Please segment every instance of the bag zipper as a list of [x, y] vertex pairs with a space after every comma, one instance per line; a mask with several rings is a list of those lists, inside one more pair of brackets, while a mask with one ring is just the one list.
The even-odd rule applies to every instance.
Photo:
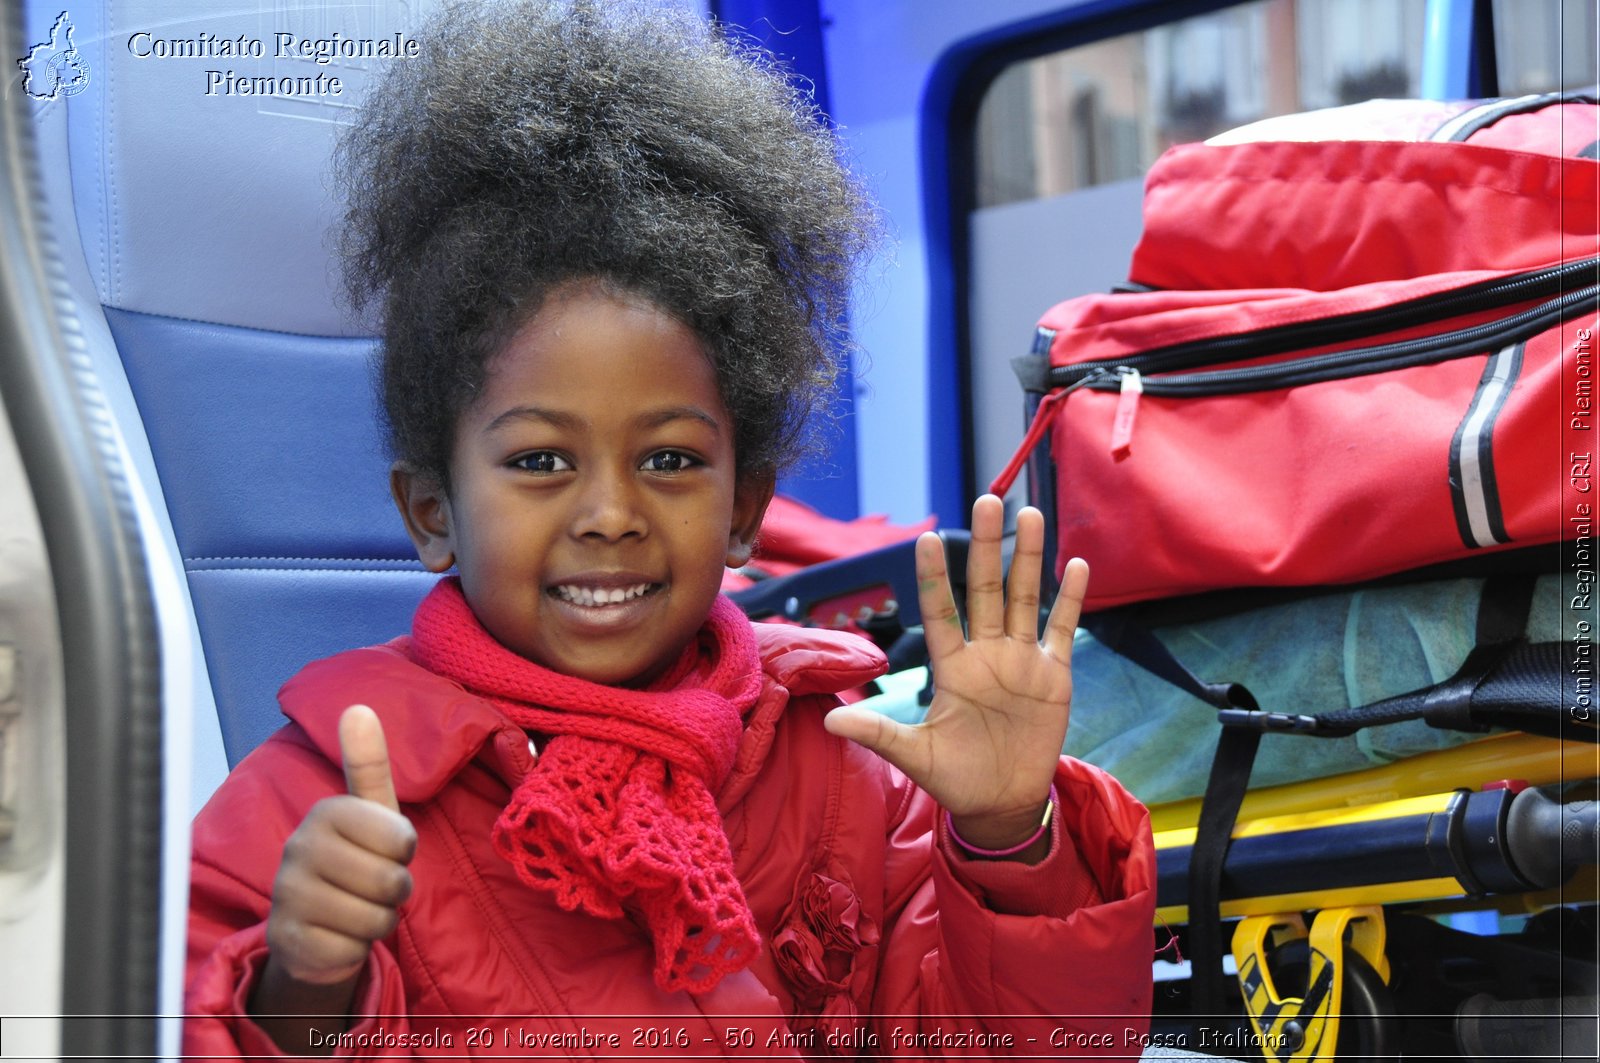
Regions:
[[1576, 103], [1600, 103], [1593, 88], [1526, 95], [1517, 98], [1491, 100], [1470, 108], [1447, 121], [1436, 130], [1429, 139], [1436, 142], [1464, 142], [1478, 132], [1507, 117], [1541, 110], [1549, 106]]
[[[1131, 453], [1133, 425], [1141, 395], [1196, 398], [1281, 389], [1419, 366], [1491, 352], [1519, 342], [1558, 324], [1564, 318], [1600, 309], [1600, 283], [1566, 292], [1567, 285], [1600, 268], [1598, 257], [1505, 278], [1380, 309], [1156, 349], [1121, 359], [1095, 361], [1051, 368], [1046, 378], [1050, 391], [1041, 402], [1027, 436], [1009, 464], [990, 486], [991, 493], [1003, 495], [1015, 480], [1028, 453], [1042, 437], [1050, 417], [1070, 393], [1081, 388], [1120, 392], [1110, 449], [1119, 460]], [[1270, 356], [1299, 348], [1325, 345], [1533, 299], [1551, 297], [1539, 305], [1495, 321], [1425, 337], [1304, 357], [1274, 364], [1210, 370], [1198, 367]]]

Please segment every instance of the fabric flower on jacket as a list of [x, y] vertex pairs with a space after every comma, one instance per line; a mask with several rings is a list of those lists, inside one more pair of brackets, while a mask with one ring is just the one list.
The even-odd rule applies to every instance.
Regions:
[[771, 938], [776, 965], [794, 994], [796, 1010], [817, 1018], [815, 1025], [825, 1034], [845, 1035], [859, 1026], [851, 984], [860, 954], [877, 946], [880, 931], [849, 883], [816, 871], [799, 882], [779, 930]]

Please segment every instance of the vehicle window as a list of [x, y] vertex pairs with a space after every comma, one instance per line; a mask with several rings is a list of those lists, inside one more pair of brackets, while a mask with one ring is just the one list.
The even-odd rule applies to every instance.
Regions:
[[979, 208], [1051, 196], [1142, 175], [1159, 154], [1173, 144], [1203, 139], [1230, 128], [1266, 117], [1380, 97], [1413, 97], [1419, 92], [1425, 0], [1260, 0], [1013, 64], [993, 84], [980, 107], [977, 132], [977, 200]]
[[994, 81], [980, 106], [975, 137], [975, 209], [969, 217], [970, 255], [967, 383], [971, 409], [974, 491], [981, 489], [1008, 460], [1020, 433], [1022, 398], [1008, 361], [1028, 348], [1032, 323], [1048, 306], [1068, 296], [1105, 289], [1125, 278], [1129, 255], [1139, 235], [1143, 175], [1165, 149], [1268, 117], [1381, 97], [1414, 97], [1420, 93], [1426, 0], [1257, 0], [1013, 64]]
[[1597, 10], [1594, 0], [1495, 0], [1493, 5], [1495, 57], [1500, 94], [1510, 96], [1581, 88], [1595, 84], [1600, 58], [1597, 54]]

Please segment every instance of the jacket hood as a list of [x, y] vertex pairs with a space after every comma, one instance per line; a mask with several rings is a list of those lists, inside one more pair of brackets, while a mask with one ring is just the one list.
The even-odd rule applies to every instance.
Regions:
[[[341, 763], [337, 724], [345, 708], [355, 704], [368, 704], [380, 718], [387, 740], [397, 799], [413, 803], [431, 799], [474, 758], [485, 752], [490, 766], [513, 787], [533, 764], [524, 734], [488, 702], [418, 665], [408, 654], [409, 637], [402, 637], [382, 645], [349, 651], [309, 664], [280, 688], [279, 701], [286, 716], [300, 726], [317, 750], [333, 764]], [[743, 794], [766, 758], [779, 718], [791, 696], [835, 694], [870, 681], [885, 671], [888, 663], [875, 645], [849, 633], [758, 623], [754, 625], [764, 672], [772, 681], [749, 715], [732, 772], [717, 800], [725, 808]]]
[[746, 715], [745, 728], [730, 775], [717, 795], [718, 808], [725, 813], [745, 796], [765, 764], [781, 716], [791, 698], [812, 695], [831, 696], [873, 680], [887, 670], [887, 658], [873, 643], [850, 633], [775, 624], [754, 624], [759, 653], [769, 680], [757, 705]]

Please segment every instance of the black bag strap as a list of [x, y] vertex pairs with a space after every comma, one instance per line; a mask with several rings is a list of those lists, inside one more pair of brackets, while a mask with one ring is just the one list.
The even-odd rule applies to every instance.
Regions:
[[1474, 718], [1472, 701], [1486, 679], [1515, 648], [1526, 645], [1526, 632], [1534, 594], [1534, 576], [1507, 576], [1487, 578], [1481, 595], [1476, 626], [1476, 644], [1457, 673], [1428, 694], [1421, 715], [1430, 726], [1467, 731], [1487, 731], [1490, 725]]
[[1588, 651], [1571, 641], [1484, 647], [1475, 650], [1457, 674], [1440, 685], [1318, 718], [1317, 736], [1339, 736], [1367, 727], [1422, 718], [1435, 727], [1472, 731], [1502, 727], [1551, 738], [1600, 742], [1596, 714], [1575, 714], [1567, 708], [1579, 704], [1575, 669], [1581, 672], [1580, 654]]

